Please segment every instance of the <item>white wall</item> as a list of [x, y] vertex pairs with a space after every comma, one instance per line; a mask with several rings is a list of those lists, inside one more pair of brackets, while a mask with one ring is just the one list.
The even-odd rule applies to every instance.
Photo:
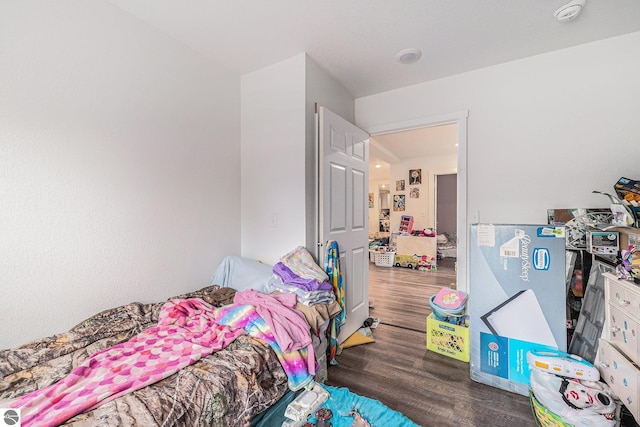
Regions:
[[468, 110], [468, 216], [470, 223], [478, 212], [480, 222], [509, 223], [546, 223], [546, 208], [596, 207], [609, 205], [605, 197], [591, 194], [592, 190], [610, 190], [619, 177], [638, 178], [640, 122], [638, 116], [640, 109], [640, 55], [640, 32], [533, 57], [410, 87], [362, 98], [356, 100], [356, 124], [366, 130], [386, 124]]
[[241, 82], [241, 158], [242, 256], [273, 264], [283, 255], [292, 249], [305, 243], [305, 55], [302, 54], [243, 76]]
[[154, 302], [207, 285], [222, 256], [240, 253], [240, 225], [239, 78], [207, 62], [183, 46], [105, 2], [3, 2], [0, 8], [0, 94], [0, 201], [0, 283], [4, 305], [0, 313], [0, 349], [62, 331], [96, 312], [131, 301]]
[[[441, 155], [416, 158], [390, 165], [392, 206], [393, 206], [393, 195], [405, 195], [405, 211], [394, 211], [392, 207], [390, 216], [390, 232], [398, 232], [401, 215], [412, 215], [414, 220], [413, 229], [418, 230], [429, 228], [435, 228], [435, 185], [434, 174], [456, 172], [457, 155]], [[422, 185], [410, 185], [409, 171], [413, 169], [421, 169]], [[396, 180], [405, 180], [405, 191], [396, 191]], [[414, 187], [419, 189], [419, 198], [410, 198], [410, 190]]]
[[313, 253], [314, 226], [316, 219], [315, 190], [315, 138], [314, 103], [324, 105], [351, 121], [354, 115], [354, 99], [306, 54], [300, 54], [291, 58], [242, 76], [241, 84], [242, 222], [242, 256], [273, 264], [283, 255], [298, 246], [305, 246]]

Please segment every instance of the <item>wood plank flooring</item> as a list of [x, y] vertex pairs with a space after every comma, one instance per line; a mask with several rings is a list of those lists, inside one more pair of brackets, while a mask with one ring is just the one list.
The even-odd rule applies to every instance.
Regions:
[[379, 318], [382, 323], [373, 331], [376, 342], [345, 349], [338, 357], [338, 365], [329, 367], [328, 385], [349, 388], [352, 392], [375, 399], [402, 413], [420, 426], [493, 427], [511, 426], [526, 427], [536, 426], [528, 398], [472, 381], [469, 374], [469, 364], [426, 350], [426, 317], [429, 313], [429, 297], [444, 287], [455, 287], [455, 275], [452, 258], [439, 261], [437, 272], [425, 272], [405, 269], [370, 266], [370, 296], [373, 300], [373, 307], [370, 312], [371, 316]]
[[439, 261], [439, 268], [434, 271], [419, 271], [406, 268], [389, 267], [377, 267], [371, 263], [369, 271], [370, 301], [371, 310], [369, 315], [379, 318], [382, 323], [419, 331], [426, 332], [426, 317], [430, 313], [429, 304], [429, 298], [444, 287], [455, 288], [456, 278], [454, 267], [455, 260], [450, 258]]

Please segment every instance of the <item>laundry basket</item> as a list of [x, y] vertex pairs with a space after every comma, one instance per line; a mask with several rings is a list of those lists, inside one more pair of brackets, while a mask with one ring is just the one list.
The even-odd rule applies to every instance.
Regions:
[[529, 395], [532, 407], [533, 413], [535, 417], [537, 425], [541, 427], [571, 427], [571, 425], [564, 422], [561, 417], [554, 413], [549, 410], [538, 401], [532, 391], [533, 390], [529, 390]]
[[392, 267], [394, 263], [395, 252], [375, 252], [375, 265], [381, 267]]

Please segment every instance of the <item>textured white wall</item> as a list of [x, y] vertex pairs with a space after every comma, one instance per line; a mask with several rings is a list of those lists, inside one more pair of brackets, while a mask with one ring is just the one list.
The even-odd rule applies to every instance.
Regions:
[[305, 56], [302, 54], [243, 76], [241, 80], [241, 94], [242, 222], [242, 255], [247, 258], [258, 259], [270, 264], [276, 263], [280, 256], [305, 242]]
[[240, 254], [240, 225], [239, 78], [213, 65], [157, 31], [105, 2], [3, 2], [0, 8], [0, 94], [0, 273], [0, 287], [5, 304], [0, 312], [0, 349], [67, 329], [93, 313], [131, 301], [154, 302], [207, 285], [217, 264], [226, 254]]
[[273, 264], [283, 255], [298, 246], [305, 246], [313, 253], [314, 224], [316, 220], [315, 191], [315, 134], [314, 104], [318, 103], [352, 121], [354, 116], [352, 96], [310, 58], [304, 53], [242, 76], [241, 84], [242, 170], [242, 256]]
[[[442, 155], [417, 158], [391, 165], [390, 170], [391, 201], [392, 205], [390, 219], [390, 230], [398, 233], [401, 215], [412, 215], [414, 220], [413, 230], [419, 230], [430, 228], [435, 228], [435, 191], [434, 174], [456, 172], [457, 155]], [[405, 195], [405, 211], [393, 211], [393, 199], [394, 195]], [[421, 169], [422, 185], [410, 185], [409, 171], [413, 169]], [[396, 180], [405, 180], [405, 191], [396, 191]], [[410, 198], [410, 190], [414, 187], [418, 188], [419, 198]]]
[[640, 123], [637, 116], [640, 109], [640, 56], [633, 53], [640, 51], [640, 32], [622, 36], [512, 62], [431, 82], [425, 83], [356, 100], [356, 124], [366, 130], [375, 126], [468, 110], [468, 144], [467, 148], [468, 178], [468, 218], [471, 223], [478, 212], [480, 222], [509, 223], [545, 223], [547, 208], [599, 207], [609, 205], [603, 196], [591, 194], [592, 190], [610, 190], [620, 176], [638, 179]]

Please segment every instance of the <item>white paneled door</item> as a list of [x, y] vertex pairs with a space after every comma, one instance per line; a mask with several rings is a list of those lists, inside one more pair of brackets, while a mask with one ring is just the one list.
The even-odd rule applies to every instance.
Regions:
[[346, 322], [341, 328], [338, 341], [342, 342], [362, 326], [363, 322], [369, 317], [368, 288], [368, 191], [369, 135], [352, 124], [324, 107], [318, 107], [319, 151], [319, 236], [323, 259], [327, 241], [336, 240], [340, 251], [340, 263], [345, 293], [345, 308]]

